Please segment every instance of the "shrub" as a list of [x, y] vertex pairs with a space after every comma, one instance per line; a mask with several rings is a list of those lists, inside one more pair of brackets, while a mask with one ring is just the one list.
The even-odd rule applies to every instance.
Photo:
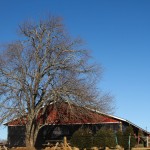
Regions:
[[105, 147], [105, 142], [106, 130], [102, 128], [103, 129], [101, 129], [98, 131], [97, 132], [94, 136], [93, 141], [93, 145], [99, 147]]
[[75, 132], [74, 133], [72, 136], [70, 141], [71, 145], [77, 147], [81, 149], [86, 148], [91, 148], [92, 146], [92, 133], [90, 129], [88, 128], [85, 129], [81, 128]]
[[139, 129], [138, 134], [138, 136], [141, 136], [139, 137], [144, 136], [143, 131]]
[[[138, 142], [138, 146], [145, 146], [143, 145], [145, 144], [144, 141], [142, 139], [143, 135], [144, 137], [143, 131], [139, 130], [138, 133], [138, 139], [137, 137]], [[139, 144], [140, 144], [141, 145], [139, 145]]]
[[97, 132], [94, 137], [93, 141], [93, 145], [99, 147], [115, 147], [116, 143], [115, 139], [115, 135], [113, 131], [109, 129], [102, 128], [98, 131]]
[[107, 129], [106, 142], [106, 146], [109, 147], [115, 147], [116, 145], [116, 139], [115, 134], [113, 130], [109, 129], [108, 131]]
[[117, 142], [117, 144], [123, 147], [124, 147], [124, 139], [122, 131], [118, 131], [116, 134], [118, 144]]
[[130, 138], [130, 149], [135, 146], [136, 142], [135, 135], [134, 137], [134, 132], [132, 126], [128, 126], [125, 131], [124, 134], [124, 147], [125, 149], [129, 149], [129, 136]]

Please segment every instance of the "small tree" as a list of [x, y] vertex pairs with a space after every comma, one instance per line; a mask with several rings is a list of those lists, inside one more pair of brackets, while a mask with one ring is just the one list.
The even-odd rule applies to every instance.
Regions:
[[104, 128], [100, 128], [102, 129], [98, 130], [94, 137], [93, 141], [93, 145], [99, 147], [105, 147], [105, 143], [106, 131]]
[[81, 128], [75, 132], [74, 133], [72, 136], [70, 141], [71, 145], [77, 147], [81, 149], [86, 148], [91, 148], [92, 146], [92, 133], [90, 129], [88, 128], [85, 129]]
[[137, 136], [138, 144], [142, 143], [140, 144], [144, 144], [145, 143], [141, 140], [144, 135], [142, 130], [139, 130], [138, 133], [138, 138]]
[[114, 131], [111, 129], [107, 130], [106, 134], [107, 132], [106, 139], [106, 146], [109, 147], [115, 147], [116, 145], [116, 139]]
[[125, 131], [124, 134], [124, 147], [125, 149], [129, 149], [129, 142], [130, 144], [130, 149], [135, 146], [136, 142], [135, 135], [134, 137], [134, 132], [132, 126], [128, 126]]
[[138, 136], [142, 137], [143, 135], [144, 137], [143, 131], [139, 129], [138, 132]]
[[115, 147], [116, 143], [115, 139], [115, 135], [113, 131], [110, 129], [103, 128], [98, 131], [97, 132], [94, 137], [93, 141], [93, 145], [99, 147], [107, 147], [105, 146], [110, 147]]
[[118, 145], [122, 146], [123, 148], [124, 144], [124, 139], [122, 131], [119, 130], [116, 134]]

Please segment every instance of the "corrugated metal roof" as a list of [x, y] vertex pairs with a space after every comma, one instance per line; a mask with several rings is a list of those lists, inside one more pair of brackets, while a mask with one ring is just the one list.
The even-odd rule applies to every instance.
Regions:
[[[129, 124], [137, 128], [150, 135], [150, 132], [147, 131], [138, 126], [131, 122], [125, 119], [112, 115], [102, 112], [101, 112], [97, 110], [85, 107], [78, 106], [74, 104], [71, 105], [75, 108], [76, 108], [80, 109], [75, 111], [77, 112], [73, 114], [68, 114], [72, 116], [73, 117], [67, 118], [66, 116], [68, 112], [67, 113], [66, 104], [65, 102], [61, 107], [59, 111], [61, 110], [61, 114], [63, 114], [65, 119], [63, 119], [60, 121], [57, 115], [59, 113], [55, 111], [57, 110], [53, 110], [51, 106], [53, 105], [50, 105], [51, 108], [50, 108], [48, 116], [46, 119], [46, 124], [89, 124], [112, 123], [117, 123], [124, 122]], [[21, 122], [23, 123], [18, 122], [21, 120], [19, 119], [15, 119], [11, 121], [4, 124], [5, 125], [11, 126], [12, 125], [22, 125], [22, 123], [25, 125], [26, 119]], [[82, 108], [86, 109], [89, 114], [87, 114], [83, 113], [82, 115], [79, 113], [81, 108]], [[42, 116], [39, 116], [39, 118], [42, 125], [43, 123]], [[93, 116], [91, 117], [95, 119], [92, 119], [87, 115], [91, 115]], [[59, 123], [56, 121], [59, 120]], [[65, 107], [64, 105], [65, 103]]]

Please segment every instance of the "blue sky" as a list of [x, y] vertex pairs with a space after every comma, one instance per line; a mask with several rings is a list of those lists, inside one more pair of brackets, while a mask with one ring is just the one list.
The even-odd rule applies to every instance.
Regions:
[[[16, 32], [19, 24], [26, 20], [31, 19], [37, 20], [44, 17], [48, 14], [62, 16], [64, 19], [64, 23], [70, 34], [75, 37], [80, 36], [85, 40], [87, 49], [90, 49], [92, 55], [95, 62], [102, 64], [104, 71], [103, 78], [99, 85], [104, 90], [112, 93], [115, 98], [116, 104], [116, 108], [115, 115], [127, 119], [141, 127], [150, 131], [150, 119], [149, 115], [150, 95], [150, 0], [83, 0], [12, 0], [1, 0], [0, 5], [0, 44], [10, 42], [18, 38]], [[5, 139], [7, 136], [6, 128], [0, 127], [0, 139]]]

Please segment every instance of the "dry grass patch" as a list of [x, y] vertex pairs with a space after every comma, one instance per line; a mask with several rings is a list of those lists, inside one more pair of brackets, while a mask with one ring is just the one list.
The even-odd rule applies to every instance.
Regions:
[[11, 150], [36, 150], [33, 148], [21, 147], [16, 147], [14, 148], [9, 149]]

